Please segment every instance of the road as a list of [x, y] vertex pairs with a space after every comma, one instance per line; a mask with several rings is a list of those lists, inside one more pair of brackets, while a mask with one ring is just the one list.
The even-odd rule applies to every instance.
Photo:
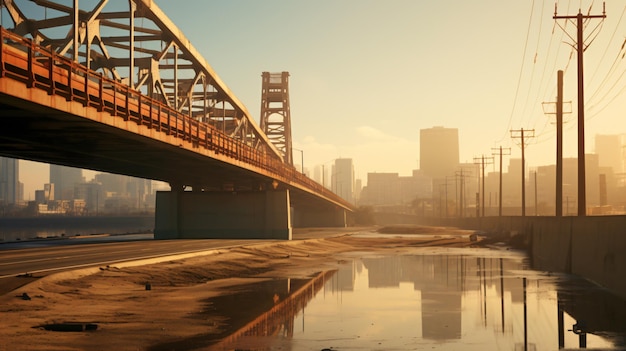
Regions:
[[[184, 240], [152, 240], [151, 234], [125, 236], [90, 236], [82, 238], [76, 238], [0, 244], [0, 295], [7, 293], [20, 286], [51, 273], [81, 268], [110, 265], [114, 263], [174, 255], [186, 254], [231, 247], [279, 242], [278, 240], [206, 239]], [[362, 230], [358, 228], [325, 228], [317, 229], [294, 230], [293, 240], [301, 240], [334, 236]]]

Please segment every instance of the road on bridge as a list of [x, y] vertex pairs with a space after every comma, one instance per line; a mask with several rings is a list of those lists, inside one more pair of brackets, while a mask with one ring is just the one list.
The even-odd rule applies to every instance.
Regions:
[[[124, 236], [103, 238], [68, 239], [45, 241], [0, 244], [0, 295], [7, 293], [27, 283], [52, 273], [82, 268], [104, 266], [117, 263], [169, 256], [197, 253], [205, 251], [243, 246], [282, 242], [277, 240], [207, 239], [185, 240], [151, 240], [152, 234], [142, 236], [132, 236], [133, 240], [127, 240]], [[350, 232], [360, 231], [364, 228], [318, 228], [314, 229], [294, 229], [293, 240], [300, 240], [313, 239], [341, 235]]]

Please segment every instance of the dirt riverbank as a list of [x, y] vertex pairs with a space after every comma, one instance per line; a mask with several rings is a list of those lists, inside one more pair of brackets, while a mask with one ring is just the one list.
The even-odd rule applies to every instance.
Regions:
[[[150, 265], [115, 267], [61, 273], [38, 280], [0, 297], [0, 350], [156, 350], [175, 349], [164, 345], [175, 345], [179, 342], [197, 335], [222, 336], [230, 324], [242, 322], [232, 319], [237, 317], [203, 313], [207, 299], [220, 295], [226, 295], [249, 282], [286, 278], [310, 278], [321, 272], [332, 270], [354, 258], [370, 255], [406, 253], [417, 247], [441, 246], [456, 247], [470, 247], [482, 245], [471, 232], [438, 228], [421, 228], [394, 234], [367, 233], [228, 249], [209, 255]], [[45, 330], [55, 324], [68, 328], [96, 329], [77, 332], [60, 332]]]

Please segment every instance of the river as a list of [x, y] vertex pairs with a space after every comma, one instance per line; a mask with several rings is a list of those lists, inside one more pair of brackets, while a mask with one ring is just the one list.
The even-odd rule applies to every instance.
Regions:
[[183, 341], [181, 345], [194, 345], [213, 350], [502, 350], [546, 350], [590, 348], [608, 350], [626, 349], [626, 303], [605, 290], [575, 276], [531, 270], [525, 253], [505, 249], [472, 249], [422, 248], [409, 255], [369, 257], [348, 260], [339, 270], [320, 273], [310, 279], [279, 279], [247, 284], [234, 294], [215, 297], [206, 301], [205, 314], [216, 314], [244, 321], [237, 325], [225, 325], [225, 333], [219, 337], [202, 335]]

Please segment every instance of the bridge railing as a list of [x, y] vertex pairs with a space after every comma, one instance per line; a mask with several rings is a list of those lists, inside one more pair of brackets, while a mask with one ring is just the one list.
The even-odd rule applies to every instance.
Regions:
[[116, 80], [109, 78], [47, 48], [37, 45], [31, 40], [0, 27], [0, 79], [7, 78], [23, 82], [26, 87], [44, 90], [50, 95], [62, 96], [68, 101], [79, 102], [85, 107], [95, 108], [98, 112], [106, 112], [113, 116], [191, 143], [194, 148], [202, 148], [257, 167], [283, 181], [296, 183], [347, 207], [352, 206], [335, 194], [274, 156], [227, 135], [208, 123], [201, 122], [182, 112], [172, 108], [162, 101], [154, 99]]

